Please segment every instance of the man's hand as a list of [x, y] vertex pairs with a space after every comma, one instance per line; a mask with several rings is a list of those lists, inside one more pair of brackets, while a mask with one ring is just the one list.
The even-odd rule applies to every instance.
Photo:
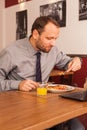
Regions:
[[68, 64], [68, 67], [67, 72], [74, 71], [74, 72], [80, 69], [81, 69], [81, 59], [78, 57], [73, 58]]
[[40, 84], [36, 82], [31, 80], [24, 80], [20, 82], [18, 90], [19, 89], [21, 91], [30, 91], [37, 88], [39, 85]]

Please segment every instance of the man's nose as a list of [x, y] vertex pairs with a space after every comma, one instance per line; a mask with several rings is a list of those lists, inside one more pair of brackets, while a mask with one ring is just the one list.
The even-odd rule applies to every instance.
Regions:
[[54, 46], [55, 44], [55, 40], [52, 40], [50, 44], [52, 45], [50, 46]]

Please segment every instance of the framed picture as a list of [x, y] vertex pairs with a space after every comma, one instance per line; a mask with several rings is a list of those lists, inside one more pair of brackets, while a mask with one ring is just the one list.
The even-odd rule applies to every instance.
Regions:
[[87, 0], [79, 0], [79, 20], [87, 20]]
[[49, 16], [54, 18], [60, 25], [60, 27], [62, 27], [66, 26], [66, 0], [62, 0], [54, 3], [43, 5], [40, 6], [40, 16]]
[[16, 26], [17, 24], [16, 33], [16, 40], [21, 39], [27, 37], [27, 10], [23, 10], [25, 11], [16, 12]]

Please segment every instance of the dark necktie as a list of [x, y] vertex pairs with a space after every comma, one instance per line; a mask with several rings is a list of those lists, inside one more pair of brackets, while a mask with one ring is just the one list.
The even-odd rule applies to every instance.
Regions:
[[40, 63], [41, 53], [39, 52], [36, 53], [37, 58], [36, 65], [36, 81], [38, 82], [42, 82], [41, 69], [41, 64]]

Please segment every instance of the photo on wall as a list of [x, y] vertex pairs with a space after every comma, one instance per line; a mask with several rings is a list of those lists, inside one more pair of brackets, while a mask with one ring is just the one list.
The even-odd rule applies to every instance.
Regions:
[[87, 0], [79, 0], [79, 20], [87, 20]]
[[59, 23], [60, 27], [62, 27], [66, 26], [66, 0], [62, 0], [54, 3], [43, 5], [40, 6], [40, 16], [48, 16], [52, 17]]
[[16, 12], [16, 26], [17, 24], [16, 33], [16, 40], [25, 38], [26, 36], [27, 38], [27, 10], [22, 11]]

